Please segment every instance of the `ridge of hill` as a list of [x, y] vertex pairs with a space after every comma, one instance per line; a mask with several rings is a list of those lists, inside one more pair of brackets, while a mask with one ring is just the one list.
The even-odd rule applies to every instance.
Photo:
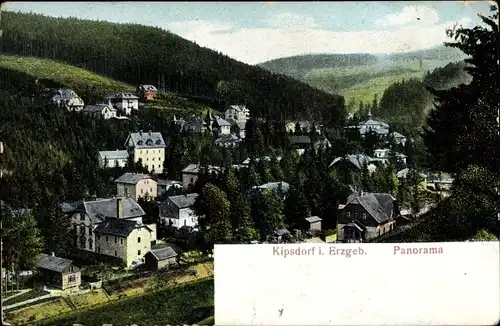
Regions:
[[357, 108], [360, 102], [371, 103], [375, 94], [380, 98], [384, 92], [391, 84], [412, 78], [422, 79], [427, 72], [446, 65], [451, 62], [458, 62], [464, 59], [465, 55], [457, 49], [441, 45], [430, 49], [401, 53], [377, 54], [314, 54], [276, 59], [258, 65], [273, 72], [296, 77], [319, 89], [329, 92], [343, 95], [352, 108]]
[[132, 85], [143, 83], [154, 84], [161, 90], [167, 90], [187, 98], [192, 98], [217, 110], [229, 103], [245, 103], [256, 117], [262, 117], [268, 115], [285, 119], [310, 118], [341, 124], [345, 115], [343, 108], [343, 98], [317, 89], [307, 84], [284, 75], [276, 75], [262, 68], [242, 63], [215, 51], [202, 47], [179, 36], [159, 28], [133, 24], [120, 24], [71, 18], [54, 18], [41, 15], [10, 12], [2, 12], [2, 26], [3, 32], [1, 50], [4, 54], [47, 58], [64, 62], [95, 72]]

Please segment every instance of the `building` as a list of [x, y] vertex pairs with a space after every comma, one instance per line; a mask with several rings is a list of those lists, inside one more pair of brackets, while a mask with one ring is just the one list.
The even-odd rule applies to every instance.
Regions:
[[395, 144], [405, 146], [407, 139], [405, 136], [395, 131], [388, 136], [394, 140]]
[[369, 113], [367, 120], [361, 122], [357, 125], [345, 127], [350, 128], [358, 129], [362, 138], [365, 138], [367, 134], [371, 132], [377, 135], [378, 138], [386, 138], [389, 134], [390, 128], [389, 124], [382, 121], [376, 119], [372, 119], [371, 113]]
[[221, 118], [217, 118], [213, 121], [212, 125], [212, 129], [215, 134], [220, 137], [221, 136], [227, 136], [231, 134], [231, 124], [227, 121]]
[[159, 207], [159, 213], [161, 224], [179, 229], [182, 227], [188, 227], [197, 228], [198, 224], [198, 219], [192, 208], [198, 195], [199, 194], [194, 193], [190, 194], [187, 194], [175, 196], [171, 196], [161, 203]]
[[181, 190], [182, 188], [182, 182], [178, 181], [168, 180], [163, 180], [159, 179], [158, 181], [157, 179], [157, 196], [161, 196], [169, 191], [173, 189], [176, 189]]
[[384, 148], [386, 149], [375, 149], [374, 152], [374, 157], [377, 158], [383, 159], [387, 159], [389, 158], [389, 154], [391, 151], [392, 150], [388, 149]]
[[52, 253], [50, 254], [40, 254], [38, 257], [37, 267], [46, 285], [53, 286], [63, 290], [70, 288], [79, 287], [81, 283], [81, 273], [79, 268], [75, 266], [71, 260], [57, 257]]
[[271, 182], [263, 184], [259, 186], [255, 186], [251, 188], [253, 189], [260, 190], [260, 191], [271, 190], [277, 192], [279, 191], [283, 193], [283, 194], [287, 194], [290, 189], [290, 185], [286, 182], [283, 181], [279, 182]]
[[291, 136], [291, 141], [295, 149], [306, 149], [311, 148], [312, 143], [311, 141], [311, 137], [306, 135], [295, 135]]
[[126, 164], [128, 159], [129, 154], [128, 151], [124, 150], [118, 150], [118, 149], [114, 151], [99, 151], [98, 156], [99, 164], [100, 168], [113, 167], [125, 167]]
[[134, 162], [141, 160], [143, 166], [151, 173], [159, 174], [163, 172], [163, 168], [165, 157], [165, 151], [166, 145], [161, 133], [150, 131], [146, 133], [140, 131], [136, 133], [130, 133], [125, 143], [125, 147], [131, 152], [133, 152]]
[[55, 93], [51, 99], [51, 102], [58, 107], [66, 108], [68, 111], [73, 111], [77, 112], [82, 110], [84, 106], [84, 101], [71, 89], [57, 89]]
[[140, 100], [145, 101], [153, 99], [157, 95], [158, 91], [156, 87], [152, 85], [139, 85], [137, 88], [136, 92], [140, 99]]
[[364, 242], [378, 237], [390, 231], [395, 227], [396, 219], [399, 217], [400, 213], [397, 201], [392, 195], [383, 193], [354, 193], [348, 197], [346, 205], [342, 209], [338, 217], [337, 233], [339, 241], [348, 242]]
[[321, 231], [322, 229], [321, 223], [322, 219], [317, 216], [312, 216], [305, 218], [307, 229], [307, 230], [312, 231]]
[[130, 115], [133, 111], [137, 111], [139, 108], [139, 97], [132, 93], [117, 93], [113, 94], [110, 94], [104, 97], [104, 100], [110, 105], [111, 105], [122, 114], [126, 115]]
[[122, 175], [117, 179], [115, 181], [117, 188], [117, 196], [124, 197], [129, 197], [133, 198], [137, 200], [142, 197], [150, 199], [157, 197], [157, 183], [149, 174], [131, 173], [127, 172]]
[[126, 267], [131, 267], [137, 262], [144, 260], [144, 256], [151, 250], [151, 245], [156, 242], [156, 224], [146, 225], [140, 221], [128, 219], [112, 218], [106, 218], [103, 222], [99, 223], [94, 230], [96, 242], [95, 244], [97, 253], [103, 255], [109, 256], [120, 259], [124, 263]]
[[145, 264], [149, 270], [156, 271], [166, 269], [171, 266], [176, 264], [178, 255], [172, 247], [168, 246], [163, 246], [156, 248], [152, 248], [145, 256]]
[[380, 163], [385, 164], [387, 160], [383, 159], [372, 158], [366, 155], [362, 154], [350, 154], [343, 157], [338, 157], [333, 160], [329, 167], [341, 168], [343, 167], [349, 170], [354, 172], [358, 172], [362, 171], [365, 165], [367, 166], [369, 172], [373, 172], [376, 171], [376, 164], [380, 162]]
[[142, 259], [145, 254], [150, 250], [151, 243], [156, 241], [156, 224], [144, 225], [142, 219], [146, 214], [133, 198], [118, 197], [120, 198], [100, 199], [93, 201], [81, 201], [76, 203], [64, 204], [61, 208], [70, 216], [74, 229], [76, 248], [86, 252], [113, 257], [114, 261], [119, 261], [129, 267], [135, 262]]
[[[271, 156], [264, 156], [260, 158], [258, 157], [253, 158], [253, 161], [256, 163], [260, 161], [261, 159], [264, 161], [268, 162], [268, 163], [272, 161], [272, 160]], [[246, 158], [241, 164], [241, 165], [248, 166], [252, 160], [252, 158]], [[277, 156], [275, 160], [279, 162], [283, 159], [282, 158], [281, 156]]]
[[225, 112], [225, 119], [232, 119], [236, 121], [240, 121], [245, 122], [250, 118], [250, 113], [249, 109], [247, 109], [245, 105], [230, 105], [228, 109]]
[[231, 135], [226, 135], [222, 136], [215, 140], [215, 144], [222, 147], [229, 148], [234, 148], [239, 146], [242, 141], [242, 140], [235, 135], [233, 134], [229, 134]]
[[[182, 170], [182, 184], [185, 189], [186, 189], [190, 186], [194, 185], [196, 182], [200, 173], [201, 173], [200, 168], [201, 168], [199, 164], [189, 164], [187, 167]], [[213, 173], [217, 174], [223, 171], [221, 167], [213, 166], [209, 165], [208, 168], [208, 173], [212, 174]]]
[[117, 111], [112, 105], [106, 104], [98, 104], [94, 105], [88, 105], [81, 111], [85, 114], [92, 117], [97, 118], [109, 119], [118, 117], [117, 116]]

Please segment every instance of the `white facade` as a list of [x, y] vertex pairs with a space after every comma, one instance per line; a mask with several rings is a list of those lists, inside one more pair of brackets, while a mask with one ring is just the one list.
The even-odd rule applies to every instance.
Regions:
[[[99, 163], [100, 168], [111, 167], [121, 167], [121, 168], [125, 167], [128, 157], [128, 152], [125, 150], [117, 150], [115, 151], [101, 151], [98, 153], [98, 157]], [[107, 163], [107, 166], [104, 165]]]
[[196, 228], [198, 224], [198, 219], [194, 212], [191, 208], [184, 208], [179, 210], [179, 218], [171, 217], [165, 217], [164, 221], [165, 221], [166, 225], [170, 225], [175, 228], [180, 228], [184, 226]]
[[250, 113], [249, 109], [247, 109], [245, 105], [231, 105], [225, 112], [225, 119], [232, 119], [236, 121], [247, 121], [250, 117]]
[[104, 98], [108, 103], [113, 105], [119, 111], [126, 115], [130, 115], [134, 109], [136, 112], [139, 108], [139, 97], [132, 93], [120, 93], [114, 94], [109, 95]]
[[163, 172], [163, 166], [165, 158], [165, 148], [147, 148], [149, 149], [139, 148], [140, 149], [134, 148], [134, 162], [138, 162], [140, 158], [143, 166], [151, 173], [159, 174]]

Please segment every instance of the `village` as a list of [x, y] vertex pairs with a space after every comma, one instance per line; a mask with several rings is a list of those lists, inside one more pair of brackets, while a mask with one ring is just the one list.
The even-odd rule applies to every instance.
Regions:
[[[197, 246], [195, 239], [202, 232], [194, 206], [199, 194], [193, 191], [200, 177], [207, 173], [212, 176], [224, 175], [224, 166], [209, 165], [204, 167], [198, 162], [192, 162], [183, 168], [180, 180], [169, 180], [161, 177], [164, 170], [166, 141], [161, 133], [153, 130], [130, 132], [122, 148], [110, 148], [96, 153], [101, 169], [124, 169], [129, 161], [140, 165], [145, 169], [144, 173], [126, 172], [114, 180], [116, 191], [115, 197], [60, 203], [61, 211], [71, 221], [75, 249], [79, 252], [77, 261], [48, 252], [41, 254], [37, 264], [38, 271], [23, 271], [20, 275], [38, 275], [37, 281], [31, 283], [36, 289], [20, 291], [3, 304], [6, 311], [56, 297], [73, 296], [105, 286], [106, 280], [81, 275], [86, 266], [100, 261], [120, 269], [115, 277], [108, 277], [107, 281], [130, 276], [151, 278], [153, 274], [180, 270], [179, 266], [209, 266], [213, 254]], [[263, 237], [248, 239], [247, 243], [291, 243], [306, 242], [329, 243], [376, 242], [378, 238], [411, 225], [434, 204], [422, 203], [417, 211], [397, 199], [395, 193], [368, 192], [354, 182], [349, 185], [351, 192], [346, 201], [337, 205], [336, 213], [324, 221], [318, 216], [303, 215], [301, 223], [272, 229]], [[398, 168], [395, 177], [402, 181], [414, 171], [406, 165], [405, 145], [410, 139], [391, 129], [388, 124], [374, 117], [369, 112], [367, 119], [344, 128], [355, 137], [375, 137], [379, 146], [372, 151], [370, 156], [365, 153], [350, 153], [343, 157], [337, 157], [328, 165], [329, 173], [348, 174], [349, 178], [367, 173], [372, 174], [380, 167], [393, 166]], [[83, 101], [72, 89], [56, 89], [50, 100], [54, 107], [71, 112], [79, 112], [96, 119], [127, 119], [158, 94], [156, 87], [151, 85], [139, 85], [136, 93], [111, 94], [103, 98], [102, 103], [84, 105]], [[172, 115], [172, 124], [178, 128], [179, 133], [211, 133], [215, 145], [234, 150], [245, 143], [245, 126], [252, 113], [245, 105], [233, 104], [220, 116], [208, 111], [206, 117], [180, 118]], [[332, 145], [321, 131], [321, 124], [308, 121], [290, 121], [285, 127], [297, 156], [303, 156], [306, 151], [327, 151]], [[425, 192], [443, 197], [447, 195], [453, 178], [418, 173], [418, 186]], [[282, 179], [253, 186], [251, 190], [264, 192], [271, 191], [286, 197], [293, 187]], [[259, 162], [281, 161], [281, 157], [248, 157], [242, 162], [233, 162], [231, 169], [240, 172]], [[157, 212], [157, 216], [149, 216], [140, 204], [145, 202]], [[187, 257], [199, 252], [194, 264]], [[13, 214], [26, 214], [27, 210], [13, 210]], [[20, 286], [17, 278], [13, 282], [12, 287]], [[34, 298], [26, 293], [39, 293]], [[23, 296], [29, 299], [20, 302]]]

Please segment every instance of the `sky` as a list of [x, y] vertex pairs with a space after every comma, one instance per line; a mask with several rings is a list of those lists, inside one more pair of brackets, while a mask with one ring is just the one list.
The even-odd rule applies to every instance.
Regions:
[[431, 48], [448, 41], [445, 30], [457, 24], [466, 27], [475, 26], [480, 22], [477, 13], [489, 14], [490, 1], [408, 1], [354, 2], [100, 2], [7, 2], [2, 5], [2, 10], [37, 13], [57, 17], [74, 17], [83, 19], [102, 20], [118, 23], [134, 23], [159, 27], [181, 36], [198, 44], [221, 52], [235, 59], [250, 64], [255, 64], [276, 58], [313, 53], [388, 53], [414, 51]]

